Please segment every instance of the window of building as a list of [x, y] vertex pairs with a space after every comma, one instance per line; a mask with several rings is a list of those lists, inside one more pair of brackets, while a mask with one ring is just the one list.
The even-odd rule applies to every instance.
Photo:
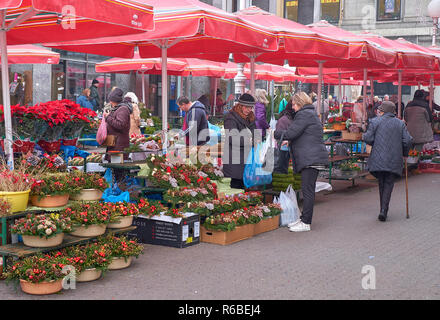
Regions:
[[260, 8], [265, 11], [269, 12], [270, 11], [270, 7], [269, 0], [253, 0], [252, 3], [253, 6], [256, 6]]
[[[321, 19], [326, 20], [330, 23], [335, 24], [339, 22], [340, 16], [340, 0], [321, 0]], [[304, 12], [304, 8], [308, 10], [313, 10], [313, 6], [308, 3], [307, 4], [310, 9], [308, 9], [305, 7], [306, 3], [300, 3], [306, 0], [285, 0], [285, 18], [293, 21], [298, 22], [298, 10], [299, 6], [302, 6]], [[313, 12], [310, 12], [310, 17], [313, 17]]]
[[293, 21], [298, 21], [298, 0], [293, 1], [291, 0], [287, 0], [289, 1], [285, 1], [285, 11], [284, 9], [285, 14], [285, 18], [286, 18]]
[[397, 20], [401, 19], [401, 0], [378, 0], [377, 3], [377, 20], [380, 21], [393, 20]]

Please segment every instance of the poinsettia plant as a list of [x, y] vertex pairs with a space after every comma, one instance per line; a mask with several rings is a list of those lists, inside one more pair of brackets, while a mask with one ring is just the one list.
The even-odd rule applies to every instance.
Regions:
[[71, 221], [69, 217], [65, 217], [58, 214], [53, 213], [49, 214], [50, 213], [38, 215], [29, 214], [22, 218], [15, 221], [14, 225], [11, 227], [11, 231], [13, 234], [35, 236], [48, 239], [57, 235], [60, 233], [67, 233], [72, 231], [72, 225]]
[[87, 226], [95, 224], [108, 224], [110, 221], [111, 213], [109, 209], [103, 206], [102, 203], [89, 202], [91, 203], [75, 203], [71, 206], [65, 209], [62, 213], [65, 216], [70, 218], [74, 227], [83, 226]]

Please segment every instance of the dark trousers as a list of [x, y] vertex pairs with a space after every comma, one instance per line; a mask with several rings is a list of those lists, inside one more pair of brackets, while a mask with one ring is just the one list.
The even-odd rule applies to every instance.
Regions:
[[380, 208], [381, 212], [383, 212], [387, 213], [389, 208], [389, 204], [391, 199], [391, 195], [393, 190], [395, 181], [398, 177], [397, 175], [391, 172], [375, 172], [374, 175], [378, 180], [379, 184], [380, 204]]
[[230, 187], [236, 189], [245, 189], [244, 183], [242, 179], [237, 179], [231, 178]]
[[315, 197], [316, 183], [319, 171], [316, 169], [306, 168], [301, 171], [301, 179], [302, 177], [301, 185], [303, 197], [303, 209], [301, 217], [301, 221], [306, 224], [311, 224], [312, 220], [314, 204]]

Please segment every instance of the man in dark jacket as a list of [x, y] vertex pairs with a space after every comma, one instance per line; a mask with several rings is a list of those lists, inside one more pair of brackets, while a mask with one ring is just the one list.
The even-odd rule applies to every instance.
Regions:
[[187, 146], [198, 146], [206, 144], [209, 140], [209, 130], [205, 107], [200, 101], [191, 102], [187, 97], [183, 96], [178, 98], [177, 104], [181, 110], [185, 112], [184, 120], [182, 129], [183, 131], [181, 136], [185, 136], [185, 141]]
[[401, 177], [403, 170], [403, 157], [407, 157], [412, 144], [412, 138], [408, 131], [404, 122], [396, 118], [395, 113], [396, 106], [392, 101], [384, 102], [378, 107], [378, 117], [372, 120], [370, 124], [367, 132], [363, 134], [363, 141], [372, 146], [371, 154], [368, 160], [368, 169], [379, 181], [380, 205], [380, 213], [378, 219], [381, 221], [386, 221], [392, 192], [394, 187], [395, 180]]
[[95, 79], [94, 79], [90, 88], [90, 96], [89, 98], [94, 108], [94, 111], [99, 111], [101, 108], [100, 98], [99, 96], [98, 87], [99, 81]]
[[405, 109], [409, 107], [414, 107], [414, 106], [418, 107], [422, 107], [426, 109], [428, 113], [429, 117], [429, 122], [431, 122], [432, 124], [433, 117], [429, 104], [429, 102], [425, 99], [429, 98], [429, 93], [428, 93], [422, 89], [420, 89], [416, 91], [414, 95], [414, 99], [408, 103]]

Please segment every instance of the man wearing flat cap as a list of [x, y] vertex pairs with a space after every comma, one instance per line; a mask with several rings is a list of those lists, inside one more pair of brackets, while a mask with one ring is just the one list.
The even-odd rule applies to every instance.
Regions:
[[101, 107], [100, 99], [98, 89], [99, 80], [94, 79], [90, 88], [91, 93], [90, 94], [90, 101], [92, 104], [94, 108], [94, 111], [99, 111]]
[[390, 101], [384, 101], [378, 108], [378, 116], [372, 120], [366, 133], [363, 134], [362, 140], [373, 147], [367, 164], [369, 172], [378, 179], [379, 184], [380, 206], [380, 212], [378, 219], [383, 222], [386, 221], [391, 197], [395, 181], [401, 177], [404, 165], [403, 158], [407, 157], [412, 145], [412, 138], [408, 131], [404, 122], [395, 117], [396, 107], [394, 103]]

